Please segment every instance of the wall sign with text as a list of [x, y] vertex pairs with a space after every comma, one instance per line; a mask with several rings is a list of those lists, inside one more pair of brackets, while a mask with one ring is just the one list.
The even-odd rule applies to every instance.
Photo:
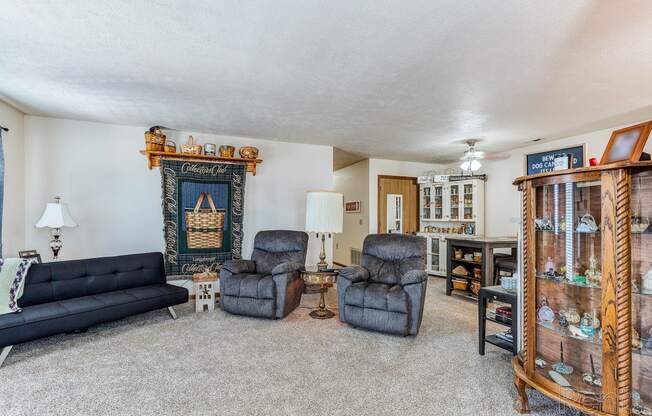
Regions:
[[571, 168], [584, 167], [584, 145], [579, 145], [571, 147], [526, 155], [526, 169], [527, 175], [531, 175], [541, 173], [553, 171], [554, 167], [554, 159], [556, 158], [570, 155], [572, 158]]

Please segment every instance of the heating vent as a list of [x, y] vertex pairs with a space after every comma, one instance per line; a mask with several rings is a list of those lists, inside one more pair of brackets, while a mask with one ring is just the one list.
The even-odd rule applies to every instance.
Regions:
[[360, 265], [361, 263], [362, 254], [360, 249], [352, 248], [350, 254], [351, 260], [350, 264]]

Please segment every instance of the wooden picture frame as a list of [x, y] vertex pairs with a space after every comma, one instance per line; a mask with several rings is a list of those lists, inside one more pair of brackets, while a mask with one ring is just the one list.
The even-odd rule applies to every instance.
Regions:
[[613, 131], [609, 141], [600, 161], [600, 165], [606, 165], [614, 163], [626, 161], [635, 162], [639, 161], [652, 127], [652, 121], [647, 122]]
[[41, 255], [35, 250], [26, 250], [24, 251], [19, 251], [19, 258], [24, 259], [35, 259], [37, 263], [42, 263]]
[[344, 203], [344, 212], [347, 213], [360, 213], [361, 211], [361, 201], [357, 200], [358, 201], [348, 201]]

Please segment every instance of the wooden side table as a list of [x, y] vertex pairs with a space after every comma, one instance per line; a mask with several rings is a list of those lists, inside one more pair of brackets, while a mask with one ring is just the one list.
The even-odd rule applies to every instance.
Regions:
[[327, 270], [323, 271], [311, 270], [304, 270], [301, 275], [304, 281], [309, 284], [320, 284], [320, 299], [318, 308], [310, 312], [310, 316], [315, 319], [329, 319], [335, 316], [334, 313], [326, 308], [325, 299], [325, 295], [328, 285], [331, 285], [336, 282], [338, 274], [338, 270]]

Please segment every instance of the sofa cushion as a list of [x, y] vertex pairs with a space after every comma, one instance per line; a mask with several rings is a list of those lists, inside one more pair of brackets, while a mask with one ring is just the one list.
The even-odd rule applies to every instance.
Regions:
[[187, 302], [188, 298], [188, 292], [185, 288], [164, 284], [122, 290], [106, 293], [36, 305], [25, 308], [19, 313], [0, 316], [0, 347], [17, 344], [30, 341], [44, 337], [87, 328], [93, 325], [114, 320], [141, 313]]
[[162, 253], [147, 253], [142, 254], [37, 264], [31, 267], [25, 283], [24, 293], [19, 302], [19, 306], [23, 308], [40, 304], [133, 288], [150, 285], [166, 283]]
[[353, 284], [346, 289], [345, 298], [345, 304], [362, 308], [367, 308], [385, 311], [408, 314], [408, 296], [401, 286], [397, 285], [389, 285], [378, 283], [359, 282]]
[[275, 285], [271, 275], [242, 273], [230, 276], [222, 280], [221, 285], [222, 295], [240, 297], [259, 299], [275, 299]]
[[181, 287], [165, 284], [160, 284], [122, 290], [106, 293], [36, 305], [24, 308], [22, 312], [0, 316], [0, 330], [16, 326], [52, 319], [66, 317], [85, 312], [99, 310], [106, 307], [127, 304], [138, 301], [163, 297], [177, 297], [182, 303], [187, 297], [187, 290]]

